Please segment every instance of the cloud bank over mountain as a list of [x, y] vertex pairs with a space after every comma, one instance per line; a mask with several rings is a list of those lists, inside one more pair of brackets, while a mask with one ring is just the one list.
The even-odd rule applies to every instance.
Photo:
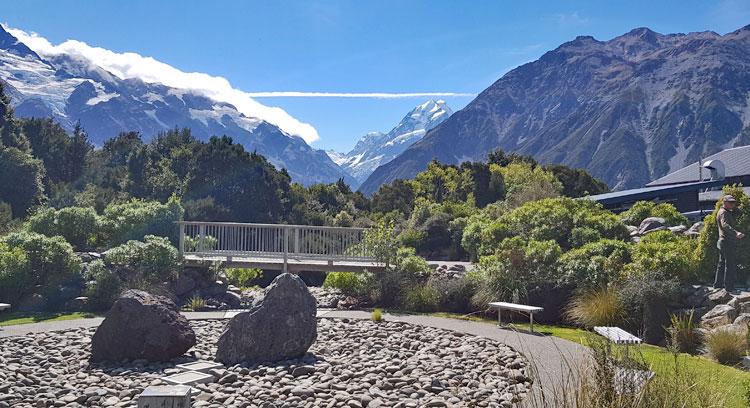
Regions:
[[36, 33], [5, 26], [6, 30], [42, 57], [49, 57], [63, 54], [77, 56], [112, 73], [122, 79], [139, 79], [148, 83], [159, 83], [170, 87], [192, 91], [218, 101], [232, 104], [242, 113], [248, 116], [262, 119], [277, 126], [289, 134], [298, 135], [308, 143], [316, 142], [320, 138], [317, 130], [310, 124], [299, 121], [281, 108], [263, 105], [252, 98], [248, 93], [233, 87], [227, 79], [198, 72], [185, 72], [155, 59], [132, 52], [119, 53], [104, 48], [91, 46], [84, 42], [73, 40], [68, 40], [56, 45]]

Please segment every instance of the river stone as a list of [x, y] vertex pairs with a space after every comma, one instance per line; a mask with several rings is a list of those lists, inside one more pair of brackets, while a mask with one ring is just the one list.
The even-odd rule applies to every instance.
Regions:
[[228, 323], [217, 344], [216, 360], [227, 365], [233, 365], [241, 362], [256, 363], [291, 359], [304, 355], [317, 338], [316, 301], [302, 280], [296, 275], [286, 273], [278, 276], [266, 289], [263, 298], [256, 301], [248, 311], [237, 314]]
[[166, 361], [182, 355], [196, 344], [196, 337], [186, 318], [178, 312], [176, 305], [166, 297], [153, 295], [141, 290], [128, 290], [116, 301], [104, 320], [96, 331], [91, 341], [91, 362], [145, 359], [149, 361]]

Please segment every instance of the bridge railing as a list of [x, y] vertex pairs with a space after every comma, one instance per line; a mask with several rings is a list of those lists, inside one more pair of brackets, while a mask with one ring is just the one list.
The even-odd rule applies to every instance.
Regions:
[[179, 245], [181, 253], [185, 255], [253, 257], [262, 258], [276, 258], [283, 257], [286, 263], [287, 257], [310, 259], [363, 261], [375, 261], [374, 256], [360, 244], [364, 237], [366, 229], [360, 228], [245, 223], [184, 221], [179, 223], [180, 233]]

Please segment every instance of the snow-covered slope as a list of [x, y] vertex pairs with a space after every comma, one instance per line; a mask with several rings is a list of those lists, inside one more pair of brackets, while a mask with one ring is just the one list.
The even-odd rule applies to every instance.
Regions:
[[139, 131], [146, 140], [166, 129], [188, 127], [199, 139], [206, 139], [213, 135], [229, 135], [249, 151], [255, 151], [265, 156], [278, 168], [286, 168], [293, 180], [307, 185], [318, 182], [334, 182], [342, 177], [350, 184], [357, 183], [321, 150], [313, 149], [300, 137], [288, 134], [276, 126], [261, 119], [246, 116], [229, 103], [216, 101], [188, 90], [172, 88], [158, 83], [149, 83], [136, 79], [122, 79], [82, 58], [64, 54], [42, 58], [0, 26], [0, 77], [6, 84], [6, 89], [15, 107], [18, 117], [51, 117], [70, 130], [79, 121], [97, 146], [122, 131]]
[[411, 110], [389, 133], [371, 132], [362, 137], [351, 151], [345, 154], [333, 152], [327, 152], [330, 157], [361, 183], [378, 167], [383, 164], [388, 163], [414, 143], [423, 137], [426, 132], [441, 123], [451, 115], [452, 111], [443, 100], [429, 100]]

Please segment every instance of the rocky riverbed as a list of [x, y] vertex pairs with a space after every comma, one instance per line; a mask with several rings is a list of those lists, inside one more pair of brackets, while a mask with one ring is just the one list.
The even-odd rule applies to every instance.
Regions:
[[[193, 407], [325, 407], [512, 406], [526, 395], [531, 385], [526, 360], [509, 347], [491, 340], [449, 331], [395, 322], [379, 322], [354, 320], [320, 319], [317, 340], [304, 358], [265, 365], [235, 366], [216, 372], [215, 382], [197, 385]], [[5, 338], [0, 339], [0, 408], [67, 406], [136, 407], [139, 393], [148, 385], [163, 385], [162, 377], [178, 372], [176, 364], [200, 359], [211, 360], [216, 352], [216, 342], [225, 324], [225, 320], [190, 321], [197, 335], [197, 345], [183, 357], [164, 363], [131, 362], [118, 365], [89, 365], [89, 344], [95, 329], [81, 329]]]

